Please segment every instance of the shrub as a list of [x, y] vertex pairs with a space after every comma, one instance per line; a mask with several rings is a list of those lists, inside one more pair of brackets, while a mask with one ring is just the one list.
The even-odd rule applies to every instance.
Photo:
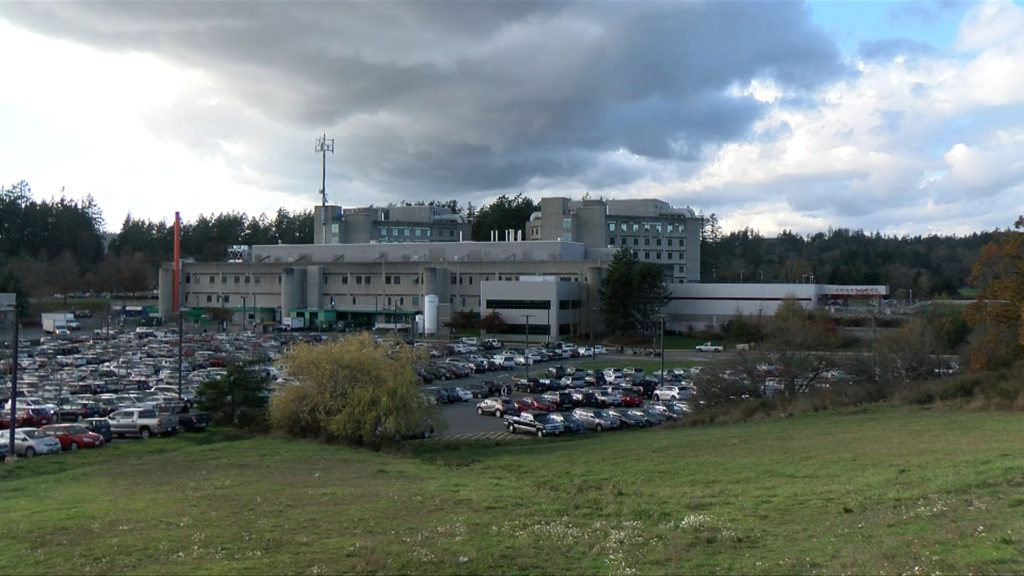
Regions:
[[270, 421], [273, 428], [293, 436], [377, 447], [408, 437], [421, 436], [429, 431], [444, 426], [439, 412], [420, 392], [413, 362], [418, 358], [412, 348], [396, 341], [379, 344], [367, 333], [350, 336], [319, 345], [301, 344], [291, 349], [284, 360], [287, 370], [300, 384], [289, 387], [270, 402]]

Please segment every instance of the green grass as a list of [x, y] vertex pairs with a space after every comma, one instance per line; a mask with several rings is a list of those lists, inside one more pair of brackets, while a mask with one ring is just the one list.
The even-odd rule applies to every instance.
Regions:
[[4, 497], [0, 521], [7, 530], [0, 574], [239, 573], [669, 574], [694, 573], [1020, 573], [1024, 568], [1024, 422], [1017, 413], [960, 412], [937, 409], [875, 407], [741, 424], [612, 433], [575, 438], [472, 443], [414, 442], [397, 453], [378, 453], [274, 437], [248, 437], [226, 430], [125, 444], [0, 466], [0, 484]]

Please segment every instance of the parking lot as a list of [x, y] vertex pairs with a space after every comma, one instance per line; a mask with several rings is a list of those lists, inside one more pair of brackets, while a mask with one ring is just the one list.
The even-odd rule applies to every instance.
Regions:
[[[61, 339], [37, 329], [23, 331], [19, 340], [19, 407], [27, 407], [37, 400], [57, 408], [83, 400], [101, 402], [102, 416], [119, 408], [177, 402], [179, 342], [175, 329], [120, 326], [106, 318], [82, 318], [82, 328]], [[230, 362], [258, 359], [274, 377], [281, 375], [275, 363], [293, 342], [324, 340], [328, 335], [301, 332], [260, 334], [249, 332], [215, 332], [194, 326], [187, 326], [180, 339], [181, 368], [180, 379], [184, 395], [193, 397], [199, 384], [205, 380], [219, 377]], [[434, 386], [471, 386], [490, 381], [495, 395], [505, 386], [507, 396], [516, 400], [526, 395], [524, 391], [515, 391], [516, 383], [526, 377], [544, 378], [546, 367], [557, 363], [570, 369], [593, 370], [617, 364], [621, 366], [636, 358], [628, 354], [594, 357], [569, 357], [542, 363], [532, 361], [532, 349], [508, 348], [498, 354], [524, 356], [523, 363], [510, 370], [492, 370], [475, 374], [473, 368], [452, 380], [438, 380]], [[442, 406], [448, 429], [441, 434], [445, 438], [504, 437], [508, 434], [499, 418], [477, 415], [476, 408], [479, 398]], [[448, 342], [419, 343], [421, 347], [445, 351], [422, 363], [423, 367], [449, 378], [458, 364], [494, 354], [473, 351], [454, 355]], [[10, 342], [0, 353], [6, 353], [6, 362], [10, 362]]]

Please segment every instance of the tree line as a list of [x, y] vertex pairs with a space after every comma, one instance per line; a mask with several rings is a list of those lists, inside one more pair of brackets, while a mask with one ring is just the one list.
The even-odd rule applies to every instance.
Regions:
[[[701, 276], [704, 282], [804, 282], [889, 285], [894, 298], [913, 300], [959, 295], [983, 246], [992, 240], [994, 232], [979, 232], [966, 236], [890, 236], [840, 228], [805, 236], [788, 231], [769, 238], [750, 228], [723, 234], [714, 214], [702, 215]], [[33, 200], [29, 184], [23, 181], [7, 187], [0, 186], [0, 282], [35, 296], [81, 291], [112, 292], [152, 290], [156, 285], [159, 265], [172, 259], [173, 222], [144, 220], [128, 215], [114, 235], [105, 233], [101, 209], [90, 196], [78, 201], [63, 197], [46, 201]], [[230, 245], [312, 243], [313, 233], [312, 210], [293, 212], [282, 209], [275, 214], [253, 216], [235, 212], [200, 217], [193, 222], [182, 223], [182, 257], [204, 261], [224, 260]], [[453, 200], [415, 203], [444, 206], [471, 219], [473, 241], [489, 241], [491, 230], [525, 229], [531, 214], [539, 210], [539, 204], [521, 193], [511, 197], [503, 195], [481, 208]]]

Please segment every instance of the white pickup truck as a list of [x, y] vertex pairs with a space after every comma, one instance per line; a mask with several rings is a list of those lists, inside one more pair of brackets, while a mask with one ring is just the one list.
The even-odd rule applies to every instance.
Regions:
[[724, 350], [724, 346], [720, 345], [714, 345], [709, 341], [695, 347], [696, 351], [703, 352], [721, 352]]

